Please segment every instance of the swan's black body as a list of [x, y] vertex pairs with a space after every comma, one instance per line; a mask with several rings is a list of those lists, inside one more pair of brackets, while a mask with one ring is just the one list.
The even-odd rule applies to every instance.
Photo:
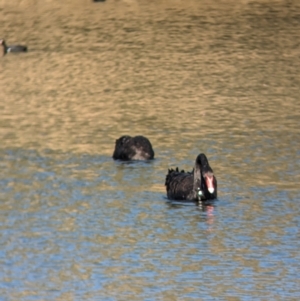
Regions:
[[6, 45], [6, 43], [4, 39], [0, 39], [0, 44], [2, 48], [2, 52], [1, 50], [3, 57], [6, 53], [11, 52], [26, 52], [27, 50], [27, 46], [19, 45]]
[[131, 160], [149, 160], [154, 158], [154, 152], [152, 146], [150, 142], [146, 137], [142, 136], [137, 136], [133, 137], [129, 136], [123, 136], [116, 140], [115, 147], [115, 149], [112, 157], [116, 160], [122, 160], [126, 161]]
[[179, 171], [178, 166], [175, 170], [173, 169], [169, 169], [166, 179], [165, 184], [167, 193], [167, 197], [172, 200], [191, 201], [211, 200], [217, 198], [217, 182], [212, 169], [209, 165], [208, 161], [205, 154], [199, 154], [196, 159], [194, 168], [192, 172]]

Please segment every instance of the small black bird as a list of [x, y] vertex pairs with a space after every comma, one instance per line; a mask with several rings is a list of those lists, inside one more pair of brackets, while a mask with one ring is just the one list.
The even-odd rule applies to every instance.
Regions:
[[0, 39], [0, 45], [1, 45], [3, 50], [1, 51], [3, 56], [7, 53], [10, 52], [27, 52], [27, 46], [19, 45], [8, 45], [10, 46], [6, 45], [6, 44], [4, 39]]

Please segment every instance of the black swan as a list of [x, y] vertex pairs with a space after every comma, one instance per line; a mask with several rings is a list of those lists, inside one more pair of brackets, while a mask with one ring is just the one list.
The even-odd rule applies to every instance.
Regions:
[[6, 43], [4, 39], [0, 39], [0, 45], [1, 45], [3, 49], [2, 53], [3, 57], [6, 53], [11, 52], [26, 52], [27, 50], [27, 46], [19, 45], [6, 45]]
[[169, 168], [165, 183], [168, 198], [174, 200], [200, 201], [211, 200], [217, 198], [217, 181], [209, 164], [205, 154], [199, 154], [196, 159], [194, 168], [192, 172], [179, 171], [178, 167], [174, 170]]
[[142, 136], [137, 136], [133, 137], [125, 135], [116, 140], [114, 153], [113, 154], [113, 159], [117, 160], [117, 159], [126, 161], [129, 160], [149, 160], [154, 158], [154, 152], [152, 146], [150, 142], [146, 137]]

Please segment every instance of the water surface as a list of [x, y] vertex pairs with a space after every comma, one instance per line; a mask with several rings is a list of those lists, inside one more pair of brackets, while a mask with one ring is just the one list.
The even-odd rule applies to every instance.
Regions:
[[[107, 1], [103, 3], [88, 1], [50, 1], [43, 3], [28, 0], [18, 3], [2, 1], [0, 8], [0, 17], [3, 22], [1, 35], [10, 43], [20, 42], [28, 45], [29, 53], [17, 55], [9, 54], [1, 58], [0, 172], [0, 300], [296, 300], [300, 298], [299, 212], [300, 146], [299, 57], [300, 7], [298, 1], [152, 1]], [[164, 183], [167, 169], [178, 166], [190, 171], [199, 152], [205, 152], [218, 180], [218, 199], [213, 206], [203, 207], [192, 204], [173, 204], [166, 199]], [[122, 163], [111, 160], [115, 139], [124, 134], [143, 134], [151, 140], [157, 158], [151, 162]]]

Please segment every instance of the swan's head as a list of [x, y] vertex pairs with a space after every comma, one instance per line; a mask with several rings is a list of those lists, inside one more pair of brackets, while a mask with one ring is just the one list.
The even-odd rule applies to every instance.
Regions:
[[207, 173], [204, 173], [203, 177], [205, 181], [208, 191], [212, 194], [213, 194], [215, 190], [215, 186], [213, 173], [209, 172], [205, 172]]
[[204, 179], [207, 189], [210, 194], [212, 194], [215, 192], [216, 188], [216, 184], [214, 176], [213, 171], [208, 162], [208, 160], [204, 153], [200, 154], [199, 154], [196, 160], [197, 165], [200, 167], [201, 174], [203, 179]]

